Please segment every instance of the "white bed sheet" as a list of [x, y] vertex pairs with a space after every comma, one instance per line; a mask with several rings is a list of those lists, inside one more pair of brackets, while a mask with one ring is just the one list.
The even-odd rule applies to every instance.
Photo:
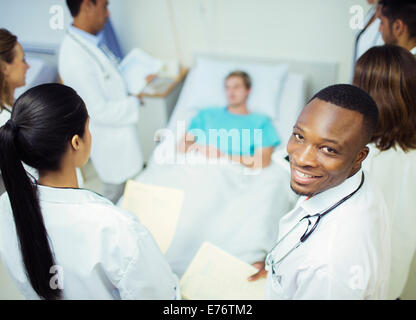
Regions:
[[277, 163], [273, 163], [268, 167], [259, 171], [254, 175], [248, 175], [245, 168], [239, 164], [228, 162], [221, 164], [189, 164], [189, 157], [196, 161], [205, 162], [203, 156], [195, 154], [187, 154], [187, 164], [159, 164], [154, 161], [135, 179], [142, 183], [184, 190], [185, 194], [183, 205], [173, 240], [166, 254], [167, 259], [175, 273], [181, 277], [201, 245], [204, 241], [208, 241], [240, 259], [250, 264], [264, 259], [268, 251], [273, 247], [278, 235], [278, 225], [280, 218], [292, 208], [296, 200], [296, 196], [290, 189], [290, 174]]

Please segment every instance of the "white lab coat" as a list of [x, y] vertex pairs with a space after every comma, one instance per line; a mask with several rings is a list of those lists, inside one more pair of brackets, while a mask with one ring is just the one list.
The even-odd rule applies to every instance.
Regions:
[[[64, 299], [173, 299], [179, 297], [177, 277], [173, 274], [149, 231], [139, 223], [136, 216], [115, 206], [108, 200], [90, 191], [81, 189], [61, 189], [39, 186], [39, 197], [43, 217], [57, 265], [62, 268]], [[0, 257], [19, 290], [26, 299], [38, 299], [25, 273], [8, 196], [6, 192], [0, 199]]]
[[392, 261], [391, 276], [389, 294], [389, 299], [397, 299], [401, 294], [405, 287], [409, 272], [413, 256], [416, 250], [416, 199], [415, 195], [416, 185], [416, 149], [406, 153], [398, 146], [397, 150], [391, 149], [381, 152], [371, 143], [369, 156], [364, 162], [364, 166], [371, 176], [372, 180], [380, 187], [389, 210], [391, 220], [392, 232]]
[[[375, 46], [379, 46], [384, 44], [381, 33], [379, 32], [380, 20], [379, 18], [376, 18], [363, 32], [359, 31], [356, 36], [355, 59], [358, 60], [360, 56], [366, 52], [370, 48]], [[370, 9], [364, 21], [364, 25], [366, 25], [374, 15], [376, 12], [376, 8], [375, 6]]]
[[143, 168], [143, 161], [138, 137], [137, 126], [139, 114], [139, 101], [137, 97], [129, 96], [123, 79], [117, 67], [99, 48], [69, 29], [60, 48], [59, 63], [59, 73], [63, 83], [75, 89], [85, 102], [90, 116], [90, 128], [92, 136], [92, 143], [91, 158], [96, 171], [103, 182], [113, 184], [121, 184], [138, 173]]
[[[355, 37], [355, 41], [352, 74], [351, 78], [353, 78], [355, 68], [355, 64], [358, 59], [367, 51], [371, 48], [375, 46], [380, 46], [384, 44], [384, 42], [381, 34], [379, 31], [380, 19], [376, 18], [365, 30], [360, 30], [356, 33]], [[364, 21], [364, 27], [368, 23], [375, 13], [376, 11], [376, 7], [372, 7], [368, 13]]]
[[[266, 298], [273, 299], [383, 299], [387, 296], [390, 263], [390, 234], [388, 214], [381, 193], [374, 186], [366, 174], [364, 184], [354, 196], [323, 217], [313, 234], [299, 247], [292, 252], [277, 266], [275, 276], [269, 269], [266, 285]], [[279, 239], [283, 238], [293, 226], [304, 216], [318, 214], [355, 190], [361, 182], [361, 170], [340, 185], [323, 192], [306, 201], [306, 197], [301, 197], [294, 209], [281, 219], [279, 229]], [[272, 251], [277, 260], [298, 242], [305, 229], [291, 234], [276, 250]]]

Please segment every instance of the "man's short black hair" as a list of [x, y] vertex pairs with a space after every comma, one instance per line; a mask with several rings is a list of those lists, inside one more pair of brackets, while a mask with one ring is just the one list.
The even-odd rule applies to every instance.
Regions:
[[410, 38], [416, 38], [416, 0], [380, 0], [378, 4], [382, 6], [381, 9], [382, 15], [388, 19], [390, 24], [399, 19], [407, 26]]
[[[72, 17], [76, 17], [79, 13], [80, 11], [81, 5], [84, 0], [66, 0], [66, 2], [72, 16]], [[96, 0], [91, 0], [93, 4], [96, 4]]]
[[355, 86], [347, 84], [337, 84], [325, 88], [317, 93], [310, 101], [314, 100], [316, 98], [340, 107], [358, 112], [363, 115], [363, 124], [368, 136], [368, 141], [369, 143], [378, 126], [378, 116], [379, 118], [378, 108], [375, 102], [371, 96], [363, 90]]

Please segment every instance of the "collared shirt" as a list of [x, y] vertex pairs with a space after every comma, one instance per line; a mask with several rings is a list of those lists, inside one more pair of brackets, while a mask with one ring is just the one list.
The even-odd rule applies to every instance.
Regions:
[[[266, 288], [266, 297], [272, 299], [384, 299], [387, 295], [390, 264], [390, 229], [387, 209], [381, 194], [366, 176], [364, 184], [356, 194], [322, 218], [318, 226], [307, 240], [274, 267], [274, 273], [269, 269]], [[306, 197], [301, 197], [294, 209], [281, 219], [279, 230], [279, 240], [283, 238], [304, 216], [320, 213], [357, 189], [361, 181], [361, 170], [338, 186], [320, 193], [306, 201]], [[275, 262], [297, 244], [306, 228], [301, 227], [296, 229], [271, 252]], [[313, 218], [312, 223], [317, 220]]]
[[96, 35], [91, 34], [74, 26], [75, 25], [70, 25], [69, 28], [70, 31], [79, 36], [91, 44], [98, 47], [99, 43], [102, 41], [103, 37], [103, 33], [101, 32]]
[[416, 56], [416, 47], [415, 47], [409, 51], [411, 52], [411, 53]]
[[118, 58], [114, 55], [104, 42], [104, 31], [100, 32], [96, 35], [91, 34], [72, 25], [70, 25], [69, 30], [83, 39], [94, 46], [98, 47], [107, 57], [114, 66], [118, 69], [119, 63], [120, 62]]
[[[56, 270], [61, 270], [64, 299], [173, 299], [179, 295], [177, 280], [148, 230], [142, 225], [134, 215], [113, 205], [110, 201], [90, 191], [81, 189], [61, 189], [38, 186], [41, 209], [43, 218], [57, 266]], [[25, 272], [8, 195], [4, 194], [0, 199], [0, 257], [20, 292], [28, 299], [35, 299], [39, 298], [31, 286]]]

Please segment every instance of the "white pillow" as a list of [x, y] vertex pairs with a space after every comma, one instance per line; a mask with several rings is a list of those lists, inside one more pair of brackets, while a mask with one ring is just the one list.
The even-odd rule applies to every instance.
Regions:
[[247, 72], [250, 76], [252, 81], [252, 88], [248, 103], [248, 107], [251, 112], [261, 113], [267, 115], [272, 119], [276, 119], [278, 115], [278, 108], [282, 89], [288, 74], [288, 64], [247, 63], [230, 62], [222, 60], [199, 57], [197, 59], [190, 90], [190, 96], [188, 99], [187, 108], [193, 108], [202, 109], [206, 107], [225, 107], [227, 103], [225, 95], [224, 85], [225, 77], [232, 71], [239, 70]]

